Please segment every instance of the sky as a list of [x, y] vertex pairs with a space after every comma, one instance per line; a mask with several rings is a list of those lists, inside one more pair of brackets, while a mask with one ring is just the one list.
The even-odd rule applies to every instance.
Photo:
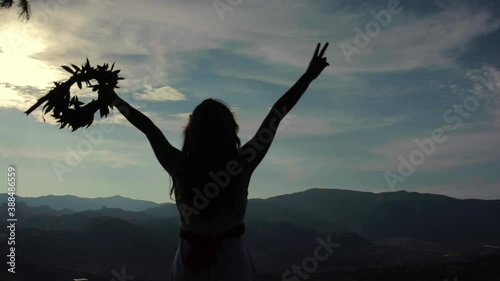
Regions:
[[[118, 95], [152, 119], [176, 148], [182, 148], [182, 131], [192, 110], [206, 98], [219, 98], [230, 106], [240, 127], [239, 136], [243, 144], [251, 138], [272, 106], [306, 70], [318, 42], [330, 44], [326, 53], [330, 66], [317, 78], [281, 124], [271, 148], [251, 179], [248, 198], [265, 198], [317, 188], [330, 188], [374, 192], [406, 191], [441, 194], [459, 198], [500, 199], [500, 98], [498, 94], [500, 86], [500, 3], [496, 1], [391, 1], [215, 0], [132, 1], [128, 0], [51, 0], [33, 1], [31, 21], [20, 20], [15, 9], [1, 12], [0, 35], [0, 159], [3, 171], [0, 180], [7, 182], [7, 166], [14, 165], [17, 170], [17, 196], [68, 195], [91, 198], [117, 195], [161, 203], [173, 202], [168, 196], [171, 180], [156, 159], [146, 137], [117, 111], [102, 119], [96, 113], [94, 124], [85, 130], [59, 129], [49, 113], [43, 121], [40, 107], [27, 117], [24, 112], [51, 89], [53, 81], [63, 81], [71, 77], [60, 65], [82, 64], [88, 56], [92, 65], [116, 62], [115, 67], [125, 79], [120, 81]], [[70, 90], [86, 103], [97, 96], [89, 89], [80, 90], [75, 86]]]

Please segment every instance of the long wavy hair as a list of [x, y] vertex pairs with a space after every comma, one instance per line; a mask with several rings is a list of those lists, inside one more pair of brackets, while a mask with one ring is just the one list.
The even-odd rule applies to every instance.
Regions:
[[[191, 114], [183, 132], [184, 144], [183, 142], [182, 152], [187, 160], [176, 175], [172, 176], [173, 184], [170, 190], [170, 198], [174, 193], [176, 200], [182, 199], [192, 207], [192, 201], [194, 194], [193, 189], [198, 188], [202, 193], [204, 185], [210, 181], [209, 174], [210, 170], [216, 173], [225, 169], [227, 163], [232, 159], [240, 158], [237, 152], [241, 145], [238, 135], [239, 127], [231, 110], [224, 102], [218, 99], [209, 98], [200, 103]], [[235, 195], [234, 189], [230, 189], [231, 183], [225, 189], [219, 188], [219, 193], [217, 197], [210, 200], [209, 205], [199, 215], [206, 218], [213, 216], [222, 206], [233, 208], [234, 206], [231, 197]], [[180, 179], [183, 184], [178, 184]]]

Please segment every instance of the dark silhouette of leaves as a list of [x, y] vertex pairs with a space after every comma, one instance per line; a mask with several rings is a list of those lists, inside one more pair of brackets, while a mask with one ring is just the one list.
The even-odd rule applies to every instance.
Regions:
[[77, 66], [73, 64], [71, 64], [76, 71], [81, 71], [81, 69]]
[[12, 7], [13, 3], [13, 0], [2, 0], [0, 3], [0, 8], [4, 9], [8, 9]]
[[[31, 17], [31, 9], [30, 4], [28, 0], [18, 0], [16, 5], [20, 11], [19, 16], [19, 18], [24, 19], [28, 21]], [[10, 9], [13, 7], [14, 1], [12, 0], [0, 0], [0, 9]]]
[[29, 2], [26, 0], [19, 0], [18, 3], [18, 7], [21, 11], [19, 15], [20, 18], [24, 18], [27, 20], [29, 20], [31, 16], [31, 10]]
[[[67, 127], [71, 127], [73, 132], [82, 127], [89, 127], [93, 122], [95, 113], [99, 110], [101, 118], [108, 116], [112, 107], [106, 97], [114, 94], [114, 89], [117, 88], [118, 81], [125, 78], [117, 76], [120, 70], [113, 70], [114, 63], [109, 71], [109, 64], [97, 65], [95, 69], [91, 65], [87, 57], [85, 63], [81, 68], [71, 63], [74, 70], [66, 65], [61, 67], [73, 75], [68, 80], [62, 83], [58, 82], [54, 82], [54, 87], [45, 96], [41, 98], [31, 107], [25, 112], [28, 116], [34, 110], [44, 103], [42, 110], [42, 116], [53, 110], [52, 115], [60, 125], [60, 129]], [[81, 90], [83, 81], [88, 88], [91, 88], [98, 93], [98, 99], [90, 102], [86, 104], [80, 101], [76, 95], [70, 98], [70, 87], [76, 83]], [[90, 83], [95, 80], [98, 83]]]
[[72, 69], [67, 66], [63, 66], [65, 65], [61, 66], [61, 67], [70, 73], [73, 73], [71, 74], [75, 73]]

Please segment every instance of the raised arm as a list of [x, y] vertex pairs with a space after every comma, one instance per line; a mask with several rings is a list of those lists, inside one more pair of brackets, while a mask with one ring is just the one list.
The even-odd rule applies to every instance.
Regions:
[[246, 155], [247, 165], [250, 173], [254, 173], [253, 172], [263, 159], [270, 147], [280, 123], [286, 115], [295, 105], [307, 89], [310, 83], [319, 76], [319, 75], [329, 64], [327, 61], [326, 57], [323, 56], [328, 46], [327, 42], [320, 53], [320, 43], [318, 43], [312, 59], [307, 70], [298, 80], [273, 106], [268, 114], [265, 118], [254, 137], [241, 147], [242, 153]]
[[133, 107], [113, 92], [113, 94], [110, 98], [110, 104], [116, 107], [128, 121], [146, 135], [158, 160], [164, 169], [171, 175], [175, 174], [177, 168], [177, 163], [181, 154], [179, 150], [171, 145], [158, 127], [145, 115]]

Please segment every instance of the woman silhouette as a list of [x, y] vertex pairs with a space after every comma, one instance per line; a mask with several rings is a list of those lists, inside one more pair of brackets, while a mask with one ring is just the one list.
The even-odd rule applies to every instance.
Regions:
[[327, 42], [321, 51], [319, 42], [306, 71], [300, 78], [274, 105], [252, 139], [242, 146], [237, 135], [239, 128], [230, 109], [221, 101], [213, 99], [206, 99], [194, 109], [184, 130], [184, 143], [181, 151], [170, 144], [157, 126], [148, 118], [115, 94], [110, 100], [129, 121], [146, 135], [159, 162], [174, 180], [170, 195], [174, 194], [181, 221], [180, 240], [171, 270], [170, 277], [171, 281], [213, 280], [222, 281], [228, 280], [239, 281], [256, 280], [256, 274], [244, 236], [244, 221], [250, 177], [269, 149], [281, 120], [295, 105], [311, 83], [329, 64], [324, 54], [328, 46]]

